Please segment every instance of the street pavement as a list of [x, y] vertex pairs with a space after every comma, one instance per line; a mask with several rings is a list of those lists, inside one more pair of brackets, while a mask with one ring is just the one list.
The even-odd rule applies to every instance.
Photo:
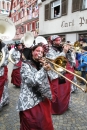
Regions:
[[[87, 130], [87, 93], [82, 92], [79, 88], [76, 93], [72, 93], [71, 96], [70, 104], [69, 108], [64, 114], [60, 115], [54, 115], [52, 116], [54, 128], [54, 130]], [[10, 62], [8, 66], [9, 71], [8, 75], [9, 79], [9, 89], [10, 101], [9, 105], [3, 107], [3, 109], [0, 113], [0, 130], [20, 130], [19, 123], [19, 115], [17, 111], [16, 110], [16, 104], [19, 96], [20, 90], [20, 88], [17, 88], [10, 83], [11, 79], [11, 74], [13, 65]]]

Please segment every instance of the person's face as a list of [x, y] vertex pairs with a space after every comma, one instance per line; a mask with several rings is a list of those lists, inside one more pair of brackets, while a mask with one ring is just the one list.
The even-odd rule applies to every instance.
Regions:
[[18, 50], [21, 50], [22, 48], [22, 44], [20, 44], [17, 46]]
[[56, 38], [53, 42], [53, 44], [58, 45], [61, 43], [61, 38], [60, 37]]
[[40, 46], [38, 47], [33, 51], [32, 52], [32, 56], [34, 60], [38, 61], [40, 57], [43, 57], [44, 51], [44, 49]]
[[69, 51], [70, 48], [71, 49], [72, 46], [69, 44], [67, 46]]
[[55, 11], [55, 15], [57, 13], [56, 9]]

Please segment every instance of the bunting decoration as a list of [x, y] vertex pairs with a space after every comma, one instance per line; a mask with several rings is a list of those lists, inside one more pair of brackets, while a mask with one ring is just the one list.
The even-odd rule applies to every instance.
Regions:
[[[22, 8], [17, 10], [10, 10], [0, 9], [0, 14], [2, 10], [3, 14], [5, 12], [9, 13], [7, 12], [14, 12], [12, 13], [18, 12], [30, 10], [32, 10], [32, 9], [28, 7], [29, 8], [24, 9], [26, 8]], [[38, 10], [38, 6], [34, 7], [34, 8]]]

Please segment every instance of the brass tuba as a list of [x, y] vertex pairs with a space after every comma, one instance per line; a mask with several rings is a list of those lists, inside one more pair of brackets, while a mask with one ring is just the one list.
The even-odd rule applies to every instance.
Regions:
[[15, 64], [15, 62], [12, 58], [12, 53], [14, 52], [14, 48], [12, 48], [9, 52], [9, 57], [8, 58], [9, 62], [12, 62], [10, 63]]
[[23, 40], [22, 40], [26, 48], [27, 47], [28, 48], [32, 46], [34, 41], [34, 36], [32, 32], [28, 31], [24, 34]]
[[1, 66], [4, 62], [5, 58], [5, 53], [3, 49], [3, 47], [0, 53], [0, 68]]
[[[3, 41], [6, 45], [5, 41], [9, 41], [13, 39], [16, 33], [16, 29], [14, 24], [10, 18], [3, 15], [0, 15], [0, 40]], [[5, 59], [5, 53], [3, 49], [3, 47], [0, 53], [0, 67], [2, 65]]]
[[15, 35], [16, 31], [16, 30], [15, 26], [13, 22], [9, 17], [3, 16], [1, 14], [0, 19], [0, 39], [3, 41], [9, 41], [13, 39]]

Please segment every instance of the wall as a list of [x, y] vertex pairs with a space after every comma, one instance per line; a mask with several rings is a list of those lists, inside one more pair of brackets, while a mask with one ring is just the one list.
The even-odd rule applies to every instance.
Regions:
[[57, 18], [52, 20], [44, 21], [44, 5], [52, 1], [50, 0], [48, 0], [44, 2], [40, 5], [39, 10], [39, 24], [40, 22], [39, 29], [39, 33], [42, 35], [46, 34], [59, 33], [65, 33], [81, 31], [85, 30], [85, 31], [87, 30], [86, 25], [87, 27], [87, 10], [81, 11], [81, 12], [79, 11], [72, 13], [72, 0], [68, 0], [68, 15], [60, 17], [61, 18]]

